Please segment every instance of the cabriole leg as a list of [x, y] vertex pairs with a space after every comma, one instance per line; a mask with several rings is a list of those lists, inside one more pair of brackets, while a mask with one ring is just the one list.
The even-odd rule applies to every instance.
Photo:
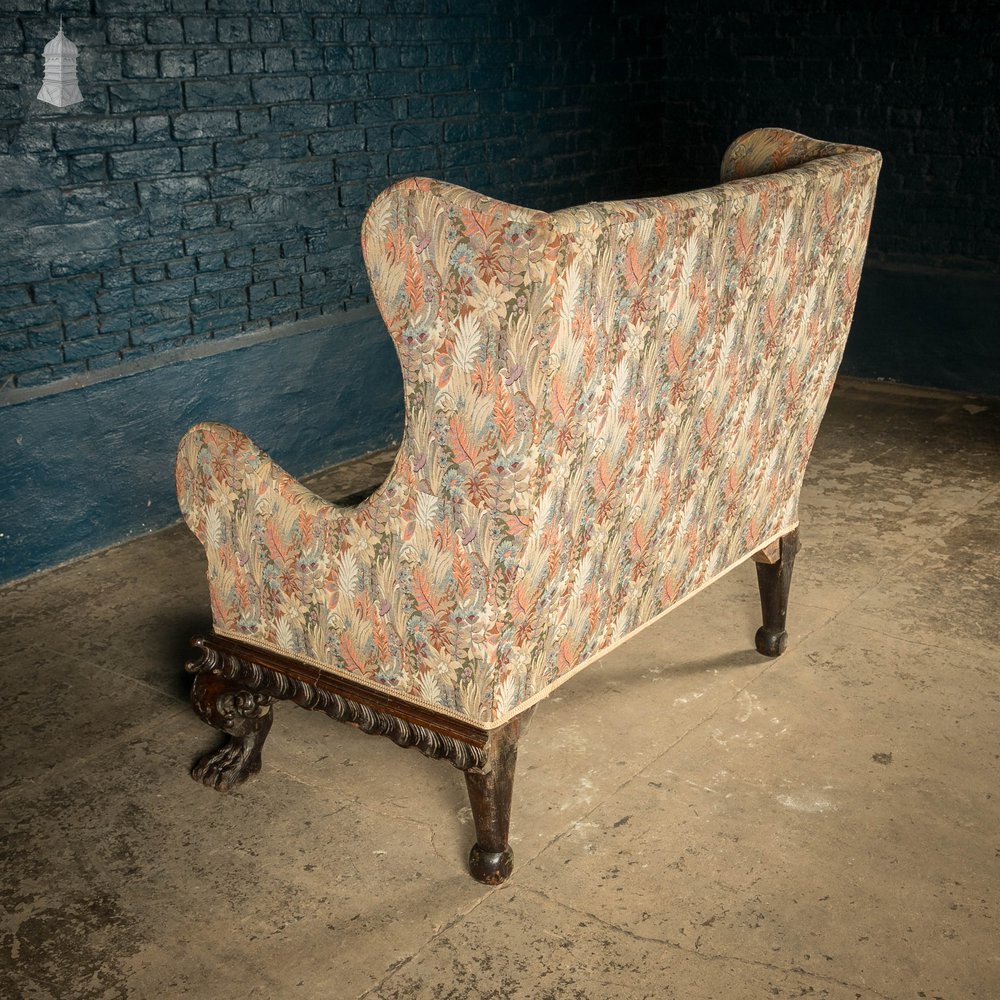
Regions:
[[272, 724], [272, 697], [244, 689], [213, 673], [202, 673], [195, 678], [192, 694], [192, 703], [196, 712], [205, 722], [226, 734], [229, 738], [219, 749], [202, 757], [192, 770], [192, 777], [221, 792], [226, 792], [242, 783], [257, 773], [261, 767], [261, 750]]
[[532, 711], [529, 710], [492, 734], [487, 750], [487, 762], [481, 770], [466, 770], [465, 775], [476, 831], [477, 841], [470, 853], [469, 865], [471, 874], [477, 881], [489, 885], [499, 885], [508, 878], [512, 870], [513, 853], [508, 842], [509, 824], [518, 739], [525, 730]]
[[794, 529], [773, 545], [753, 555], [756, 566], [763, 621], [763, 625], [755, 635], [755, 647], [761, 654], [773, 657], [779, 656], [785, 649], [787, 644], [786, 617], [789, 592], [795, 556], [800, 547], [798, 529]]

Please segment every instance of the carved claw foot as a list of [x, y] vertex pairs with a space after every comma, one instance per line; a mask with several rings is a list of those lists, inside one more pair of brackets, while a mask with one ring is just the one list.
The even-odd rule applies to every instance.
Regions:
[[216, 674], [209, 673], [197, 675], [192, 692], [193, 708], [204, 721], [228, 735], [228, 740], [221, 748], [201, 758], [192, 770], [192, 777], [209, 787], [221, 792], [226, 792], [241, 784], [261, 770], [261, 750], [273, 722], [271, 697], [235, 686]]
[[240, 739], [230, 738], [221, 748], [202, 757], [192, 769], [191, 774], [194, 779], [220, 792], [227, 792], [241, 784], [260, 771], [262, 764], [260, 746]]

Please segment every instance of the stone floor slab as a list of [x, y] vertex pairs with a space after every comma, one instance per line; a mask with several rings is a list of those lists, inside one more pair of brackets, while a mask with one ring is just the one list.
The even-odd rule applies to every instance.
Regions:
[[242, 790], [224, 796], [191, 780], [187, 773], [191, 743], [212, 733], [198, 721], [185, 716], [88, 763], [85, 772], [37, 791], [25, 787], [7, 800], [0, 843], [0, 897], [3, 901], [0, 995], [14, 997], [35, 991], [56, 997], [159, 996], [238, 997], [248, 995], [291, 996], [304, 980], [317, 995], [357, 996], [430, 938], [436, 927], [455, 919], [488, 891], [470, 880], [462, 867], [433, 850], [430, 827], [352, 804], [335, 786], [294, 780], [278, 772], [263, 775]]
[[641, 773], [514, 878], [576, 908], [588, 907], [616, 925], [715, 954], [731, 954], [855, 982], [888, 996], [986, 997], [1000, 972], [1000, 944], [995, 934], [1000, 883], [995, 862], [1000, 799], [995, 793], [995, 732], [1000, 710], [1000, 672], [967, 671], [964, 657], [870, 633], [842, 635], [836, 622], [778, 661], [745, 692]]
[[856, 984], [837, 981], [830, 975], [813, 975], [772, 962], [747, 961], [737, 956], [703, 954], [691, 943], [681, 944], [610, 925], [593, 913], [559, 905], [529, 889], [516, 889], [487, 898], [466, 918], [437, 936], [427, 947], [366, 996], [374, 1000], [562, 1000], [569, 998], [628, 998], [632, 1000], [751, 1000], [808, 996], [828, 1000], [873, 1000], [880, 995]]

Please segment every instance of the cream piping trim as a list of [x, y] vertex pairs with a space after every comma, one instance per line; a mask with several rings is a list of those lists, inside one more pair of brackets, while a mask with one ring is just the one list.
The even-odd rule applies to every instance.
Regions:
[[717, 573], [679, 600], [607, 647], [602, 649], [555, 679], [539, 692], [517, 705], [515, 709], [494, 722], [477, 721], [452, 709], [440, 706], [404, 692], [400, 692], [387, 685], [372, 681], [333, 667], [313, 657], [290, 652], [270, 642], [249, 638], [245, 635], [214, 626], [215, 633], [249, 645], [268, 650], [289, 658], [309, 663], [323, 672], [343, 677], [375, 692], [422, 707], [440, 715], [489, 731], [501, 727], [526, 710], [542, 701], [565, 682], [588, 666], [610, 653], [751, 558], [754, 554], [770, 545], [798, 527], [800, 521], [796, 520], [773, 535], [749, 553]]

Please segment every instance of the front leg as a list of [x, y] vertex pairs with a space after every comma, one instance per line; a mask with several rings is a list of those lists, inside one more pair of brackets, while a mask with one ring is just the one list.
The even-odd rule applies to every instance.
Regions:
[[261, 749], [273, 722], [272, 697], [251, 691], [214, 673], [201, 673], [195, 679], [191, 697], [194, 710], [205, 722], [228, 735], [227, 741], [217, 750], [202, 757], [191, 771], [193, 778], [221, 792], [229, 791], [259, 772], [261, 765]]
[[530, 708], [510, 722], [494, 731], [487, 746], [487, 760], [482, 768], [465, 770], [465, 776], [478, 840], [470, 852], [469, 865], [471, 874], [477, 881], [489, 885], [500, 885], [510, 876], [513, 864], [513, 854], [508, 841], [509, 825], [518, 740], [525, 730], [534, 709]]

